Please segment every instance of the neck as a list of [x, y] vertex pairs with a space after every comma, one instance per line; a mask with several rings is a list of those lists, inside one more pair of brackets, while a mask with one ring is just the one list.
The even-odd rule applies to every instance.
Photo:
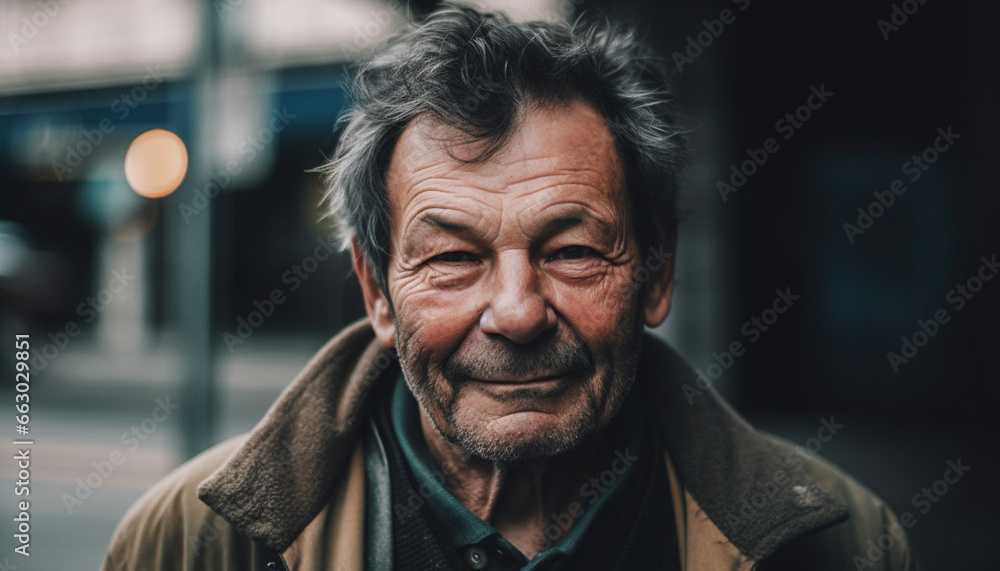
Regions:
[[421, 409], [420, 415], [422, 432], [432, 456], [444, 468], [446, 489], [470, 511], [494, 527], [529, 559], [553, 543], [545, 535], [546, 528], [554, 523], [553, 515], [572, 514], [571, 504], [585, 505], [580, 490], [595, 471], [597, 461], [607, 430], [592, 435], [571, 451], [545, 461], [528, 465], [499, 464], [466, 454], [458, 447], [442, 438]]

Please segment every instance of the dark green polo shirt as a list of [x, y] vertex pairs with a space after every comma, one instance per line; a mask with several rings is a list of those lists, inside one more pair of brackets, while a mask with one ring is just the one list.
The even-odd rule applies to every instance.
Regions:
[[391, 398], [390, 415], [394, 436], [416, 481], [419, 494], [426, 499], [428, 505], [462, 559], [473, 569], [484, 569], [488, 571], [537, 570], [545, 569], [555, 560], [563, 558], [574, 551], [594, 519], [627, 486], [635, 471], [633, 459], [642, 445], [640, 409], [629, 401], [608, 428], [608, 436], [593, 475], [595, 479], [581, 487], [581, 493], [587, 501], [569, 506], [573, 512], [551, 515], [546, 537], [554, 541], [553, 545], [529, 560], [491, 525], [468, 510], [442, 484], [444, 475], [433, 458], [424, 439], [420, 423], [418, 405], [400, 373]]

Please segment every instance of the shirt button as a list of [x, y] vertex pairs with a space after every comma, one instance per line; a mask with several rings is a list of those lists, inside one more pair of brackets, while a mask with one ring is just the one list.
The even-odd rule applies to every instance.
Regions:
[[487, 563], [487, 557], [485, 551], [478, 547], [470, 547], [466, 553], [466, 558], [471, 568], [478, 570], [486, 568]]

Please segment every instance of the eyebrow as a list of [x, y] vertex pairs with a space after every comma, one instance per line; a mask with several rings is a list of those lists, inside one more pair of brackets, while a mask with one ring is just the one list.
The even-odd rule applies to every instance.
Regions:
[[613, 234], [613, 230], [612, 225], [601, 219], [596, 217], [584, 208], [580, 207], [567, 214], [552, 219], [545, 223], [539, 230], [540, 237], [551, 237], [569, 228], [585, 224], [589, 222], [597, 227], [603, 238]]
[[419, 221], [427, 224], [431, 226], [445, 230], [449, 232], [461, 234], [474, 234], [475, 232], [471, 226], [439, 217], [433, 214], [425, 214], [419, 218]]
[[546, 237], [552, 236], [566, 229], [583, 224], [586, 218], [594, 218], [581, 212], [575, 212], [572, 214], [558, 217], [551, 220], [544, 224], [540, 229], [539, 234]]
[[[567, 229], [590, 222], [596, 225], [603, 238], [613, 234], [613, 229], [611, 224], [592, 215], [585, 208], [579, 208], [567, 214], [551, 219], [538, 229], [538, 238], [545, 238], [551, 237]], [[432, 213], [427, 213], [418, 218], [418, 222], [455, 234], [468, 237], [477, 237], [478, 233], [472, 226], [444, 218]]]

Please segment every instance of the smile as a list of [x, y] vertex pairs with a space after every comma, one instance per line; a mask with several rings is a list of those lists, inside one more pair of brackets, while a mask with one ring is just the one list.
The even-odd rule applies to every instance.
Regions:
[[511, 385], [515, 386], [538, 385], [561, 381], [567, 377], [568, 373], [553, 375], [532, 378], [516, 379], [485, 379], [471, 378], [470, 381], [474, 382], [487, 383], [493, 385]]
[[520, 399], [527, 398], [533, 400], [554, 398], [566, 392], [573, 384], [574, 376], [569, 374], [563, 375], [539, 377], [524, 379], [508, 379], [486, 380], [471, 378], [467, 380], [468, 384], [474, 387], [479, 391], [493, 398], [508, 402], [511, 398]]

